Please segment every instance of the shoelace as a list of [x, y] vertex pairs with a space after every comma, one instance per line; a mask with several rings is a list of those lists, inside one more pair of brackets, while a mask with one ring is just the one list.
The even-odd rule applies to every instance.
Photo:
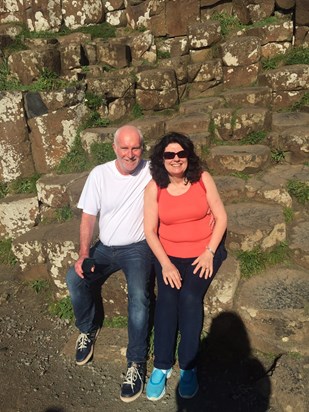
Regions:
[[87, 343], [91, 341], [90, 340], [87, 334], [81, 333], [79, 337], [76, 345], [78, 350], [82, 350], [86, 348], [87, 347]]
[[132, 367], [129, 367], [124, 381], [123, 384], [129, 384], [133, 391], [133, 388], [138, 377], [140, 380], [142, 379], [139, 373], [137, 368], [134, 366], [130, 366]]

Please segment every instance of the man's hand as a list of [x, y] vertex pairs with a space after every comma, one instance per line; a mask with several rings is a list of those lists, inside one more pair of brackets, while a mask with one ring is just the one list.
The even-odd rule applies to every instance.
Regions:
[[80, 278], [84, 279], [84, 275], [82, 267], [82, 265], [85, 259], [89, 257], [87, 256], [80, 256], [78, 260], [75, 263], [74, 267], [77, 274]]

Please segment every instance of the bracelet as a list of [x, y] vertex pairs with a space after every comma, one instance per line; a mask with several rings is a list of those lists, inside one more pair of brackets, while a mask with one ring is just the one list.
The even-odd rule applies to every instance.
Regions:
[[210, 250], [210, 253], [214, 256], [215, 256], [215, 252], [208, 246], [206, 248], [209, 252]]

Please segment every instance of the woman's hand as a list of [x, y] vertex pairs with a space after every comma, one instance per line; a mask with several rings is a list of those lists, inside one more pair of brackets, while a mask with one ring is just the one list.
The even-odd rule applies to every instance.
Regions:
[[196, 258], [194, 262], [192, 263], [193, 267], [194, 265], [196, 266], [193, 272], [195, 274], [199, 272], [200, 270], [199, 276], [200, 278], [205, 277], [205, 280], [206, 279], [212, 276], [213, 272], [213, 260], [214, 256], [213, 255], [210, 251], [206, 249], [200, 256]]
[[166, 285], [170, 285], [173, 289], [175, 287], [178, 289], [182, 288], [181, 287], [181, 280], [182, 280], [179, 272], [175, 266], [171, 263], [162, 266], [162, 273], [164, 282]]

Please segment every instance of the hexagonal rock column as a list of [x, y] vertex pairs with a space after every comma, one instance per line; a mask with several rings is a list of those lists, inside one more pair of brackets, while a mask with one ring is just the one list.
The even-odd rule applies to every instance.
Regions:
[[137, 74], [136, 77], [137, 81], [136, 98], [136, 102], [145, 110], [161, 110], [170, 108], [178, 103], [178, 94], [176, 77], [174, 69], [155, 69], [151, 70], [146, 70]]
[[[241, 140], [251, 133], [269, 130], [271, 126], [271, 112], [267, 109], [259, 107], [251, 107], [237, 109], [231, 108], [220, 108], [213, 110], [212, 115], [216, 134], [220, 139], [227, 140]], [[236, 106], [236, 102], [232, 104]]]
[[234, 298], [240, 277], [239, 265], [234, 256], [229, 256], [223, 263], [211, 284], [211, 285], [204, 299], [204, 309], [205, 313], [204, 326], [209, 327], [213, 318], [222, 312], [232, 310], [233, 306]]
[[309, 130], [307, 125], [303, 127], [292, 127], [288, 129], [278, 133], [276, 132], [269, 135], [268, 140], [272, 148], [276, 150], [281, 149], [284, 153], [285, 159], [294, 162], [292, 163], [302, 162], [306, 161], [309, 157]]
[[210, 122], [210, 115], [206, 113], [192, 113], [192, 114], [177, 116], [171, 119], [166, 121], [166, 132], [170, 132], [174, 131], [176, 132], [188, 134], [190, 136], [197, 133], [203, 133], [207, 135]]
[[286, 240], [286, 225], [283, 213], [282, 207], [278, 205], [270, 205], [254, 202], [248, 203], [239, 203], [226, 206], [228, 217], [228, 229], [227, 244], [229, 249], [235, 251], [249, 251], [260, 246], [262, 250], [267, 250], [280, 243]]
[[303, 355], [309, 356], [309, 349], [308, 345], [309, 337], [309, 318], [306, 312], [306, 305], [308, 301], [309, 291], [308, 273], [296, 267], [292, 268], [278, 267], [270, 269], [262, 275], [256, 276], [245, 282], [238, 288], [236, 305], [238, 312], [242, 318], [246, 326], [254, 348], [266, 352], [298, 352]]
[[271, 88], [273, 93], [273, 105], [277, 107], [287, 107], [295, 102], [295, 100], [299, 100], [302, 96], [305, 90], [309, 88], [309, 70], [308, 65], [302, 64], [292, 65], [277, 69], [267, 71], [259, 75], [258, 80], [259, 85], [263, 86], [267, 86]]
[[211, 149], [209, 155], [206, 160], [209, 167], [219, 173], [243, 172], [248, 173], [255, 173], [266, 168], [269, 164], [271, 157], [271, 152], [268, 146], [261, 145], [243, 145], [239, 146], [217, 146]]
[[249, 36], [243, 36], [238, 38], [236, 37], [228, 40], [220, 46], [221, 54], [224, 66], [223, 70], [224, 76], [224, 83], [230, 87], [245, 86], [249, 86], [256, 81], [260, 69], [260, 65], [259, 61], [261, 57], [261, 43], [259, 37]]
[[7, 237], [14, 239], [19, 236], [31, 230], [36, 225], [39, 213], [39, 206], [37, 197], [32, 194], [19, 194], [17, 195], [13, 195], [0, 200], [0, 239]]

